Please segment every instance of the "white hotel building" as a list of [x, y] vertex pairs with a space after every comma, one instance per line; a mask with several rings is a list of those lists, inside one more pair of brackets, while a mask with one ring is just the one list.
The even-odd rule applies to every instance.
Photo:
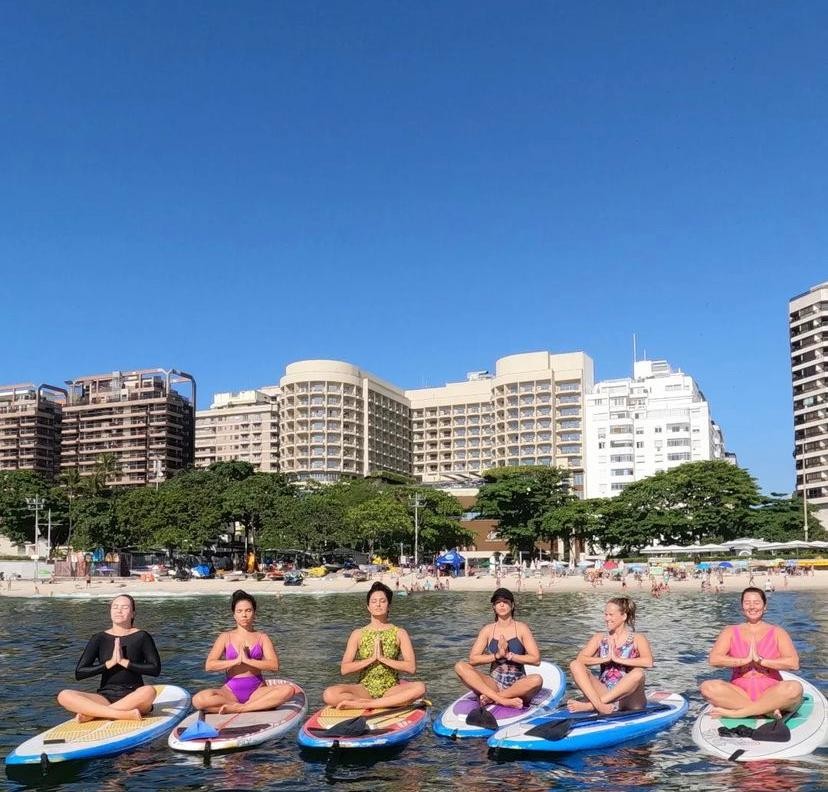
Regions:
[[709, 405], [693, 378], [679, 371], [673, 371], [666, 361], [636, 361], [633, 378], [600, 381], [586, 398], [586, 498], [613, 497], [631, 483], [690, 461], [726, 459], [721, 429], [711, 418]]

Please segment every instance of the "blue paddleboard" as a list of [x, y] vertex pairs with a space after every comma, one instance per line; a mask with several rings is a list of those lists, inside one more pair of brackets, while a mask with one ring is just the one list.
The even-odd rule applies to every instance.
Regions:
[[326, 707], [314, 713], [302, 726], [298, 734], [298, 744], [304, 748], [317, 749], [341, 748], [346, 749], [372, 749], [387, 748], [404, 744], [423, 731], [428, 723], [427, 703], [423, 702], [421, 706], [417, 704], [391, 708], [369, 709], [339, 709]]
[[156, 696], [151, 713], [140, 720], [94, 720], [81, 723], [73, 718], [49, 729], [24, 742], [5, 758], [5, 764], [9, 766], [20, 765], [48, 764], [73, 760], [85, 760], [116, 755], [132, 749], [165, 734], [185, 716], [190, 706], [190, 695], [185, 689], [171, 685], [156, 685]]
[[528, 719], [498, 730], [487, 742], [490, 747], [511, 750], [546, 752], [570, 752], [608, 747], [664, 730], [673, 724], [687, 712], [688, 704], [684, 697], [667, 691], [658, 691], [648, 695], [647, 709], [633, 712], [620, 712], [609, 715], [601, 715], [593, 713], [571, 713], [564, 708]]

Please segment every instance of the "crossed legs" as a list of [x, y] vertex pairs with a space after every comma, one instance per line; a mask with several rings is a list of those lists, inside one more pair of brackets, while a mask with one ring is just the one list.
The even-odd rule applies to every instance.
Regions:
[[767, 689], [759, 698], [753, 701], [743, 689], [729, 682], [722, 680], [707, 680], [701, 684], [700, 691], [703, 696], [712, 706], [709, 714], [713, 717], [726, 717], [737, 718], [768, 715], [779, 718], [784, 711], [792, 712], [799, 706], [803, 695], [802, 684], [792, 680], [784, 680]]
[[489, 675], [479, 671], [466, 661], [458, 661], [454, 667], [455, 672], [464, 685], [474, 692], [478, 694], [482, 705], [493, 703], [508, 707], [519, 708], [525, 707], [542, 687], [542, 677], [537, 674], [530, 674], [521, 678], [507, 688], [500, 689], [494, 679]]
[[585, 664], [575, 659], [570, 664], [570, 670], [574, 681], [587, 700], [570, 699], [566, 702], [570, 712], [586, 712], [593, 711], [603, 714], [609, 714], [617, 709], [624, 711], [646, 709], [646, 696], [644, 690], [645, 675], [641, 668], [631, 668], [616, 685], [610, 688], [601, 683]]
[[148, 685], [144, 685], [115, 702], [111, 703], [103, 696], [97, 693], [91, 693], [67, 689], [63, 690], [58, 694], [57, 701], [65, 709], [75, 714], [78, 721], [83, 722], [95, 719], [124, 720], [139, 720], [151, 711], [156, 695], [155, 687]]

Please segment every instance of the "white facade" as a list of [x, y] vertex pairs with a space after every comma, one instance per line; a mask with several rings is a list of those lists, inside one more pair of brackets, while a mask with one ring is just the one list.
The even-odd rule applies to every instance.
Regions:
[[666, 361], [637, 361], [634, 366], [634, 377], [600, 382], [586, 398], [586, 498], [613, 497], [631, 483], [690, 461], [702, 461], [725, 458], [724, 442], [721, 430], [711, 418], [709, 405], [693, 379], [680, 371], [673, 371]]
[[405, 391], [411, 404], [414, 475], [425, 482], [437, 482], [479, 475], [491, 467], [526, 465], [557, 466], [571, 471], [573, 490], [583, 494], [584, 471], [583, 424], [584, 396], [593, 386], [593, 361], [582, 352], [554, 354], [545, 351], [512, 355], [496, 360], [494, 376], [484, 372], [473, 372], [465, 382], [451, 383], [441, 387]]
[[828, 282], [813, 287], [807, 292], [792, 299], [789, 306], [789, 325], [794, 425], [794, 448], [796, 483], [796, 493], [802, 497], [807, 485], [807, 502], [820, 509], [820, 513], [828, 514], [828, 364], [825, 359], [828, 355]]
[[279, 388], [275, 386], [265, 386], [259, 389], [236, 392], [216, 393], [210, 408], [196, 412], [195, 447], [195, 463], [197, 467], [206, 467], [215, 462], [239, 460], [251, 463], [257, 471], [276, 472], [279, 468]]

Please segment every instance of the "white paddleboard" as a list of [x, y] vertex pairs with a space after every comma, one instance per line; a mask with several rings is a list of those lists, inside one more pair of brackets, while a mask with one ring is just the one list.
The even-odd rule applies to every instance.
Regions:
[[[171, 748], [178, 751], [198, 753], [238, 750], [258, 745], [277, 738], [298, 725], [307, 712], [308, 707], [305, 692], [301, 690], [276, 709], [253, 712], [218, 714], [209, 713], [204, 715], [204, 722], [219, 732], [218, 736], [190, 739], [180, 739], [186, 729], [198, 720], [199, 713], [192, 713], [170, 732], [168, 743]], [[269, 686], [294, 683], [284, 679], [268, 679], [265, 683]]]
[[[557, 665], [543, 661], [538, 665], [525, 665], [526, 674], [540, 674], [543, 680], [542, 689], [535, 694], [529, 706], [521, 708], [505, 707], [495, 704], [485, 707], [497, 721], [499, 729], [537, 714], [542, 708], [555, 707], [564, 695], [567, 680], [563, 672]], [[466, 723], [466, 718], [471, 711], [480, 707], [477, 695], [470, 691], [454, 701], [434, 722], [432, 730], [439, 735], [453, 738], [484, 737], [492, 735], [494, 730]]]
[[828, 741], [828, 703], [820, 691], [804, 679], [783, 670], [781, 674], [784, 679], [799, 681], [803, 685], [804, 698], [795, 715], [785, 722], [792, 736], [788, 742], [775, 742], [757, 741], [750, 737], [728, 737], [719, 735], [718, 730], [721, 726], [733, 728], [741, 724], [753, 729], [772, 720], [762, 717], [737, 719], [723, 718], [711, 718], [709, 714], [710, 704], [705, 707], [694, 723], [692, 737], [697, 746], [707, 753], [723, 758], [741, 762], [771, 759], [784, 759], [805, 756]]
[[157, 693], [152, 712], [140, 720], [94, 720], [82, 723], [73, 718], [49, 729], [24, 742], [5, 758], [6, 765], [31, 765], [42, 763], [45, 767], [52, 763], [74, 760], [82, 760], [117, 755], [148, 742], [166, 733], [186, 714], [190, 706], [190, 695], [185, 689], [171, 685], [155, 685]]

